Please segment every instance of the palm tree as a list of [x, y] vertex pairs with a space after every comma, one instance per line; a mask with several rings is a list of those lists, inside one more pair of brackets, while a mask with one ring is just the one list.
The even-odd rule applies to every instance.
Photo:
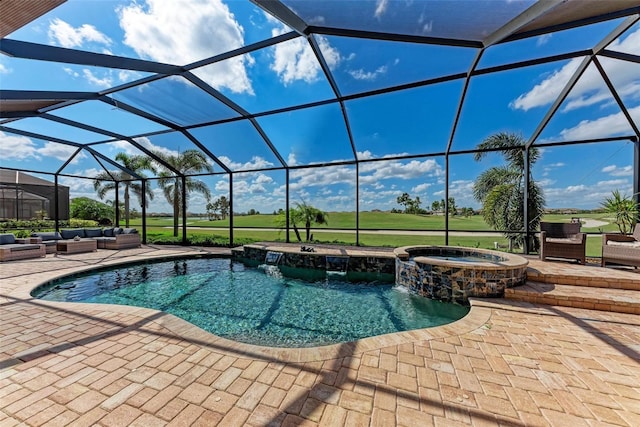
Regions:
[[634, 226], [638, 219], [639, 211], [638, 206], [635, 201], [631, 198], [621, 194], [618, 189], [612, 192], [612, 197], [608, 197], [600, 204], [605, 210], [608, 213], [615, 215], [615, 223], [617, 224], [621, 234], [631, 234]]
[[[521, 246], [525, 243], [525, 235], [521, 233], [526, 230], [524, 224], [524, 183], [525, 167], [529, 166], [528, 206], [528, 215], [527, 222], [530, 229], [537, 229], [543, 212], [545, 202], [542, 190], [533, 179], [530, 171], [532, 166], [538, 159], [540, 155], [539, 150], [535, 148], [529, 148], [529, 164], [525, 165], [524, 147], [525, 143], [524, 139], [519, 135], [511, 133], [498, 133], [488, 137], [476, 147], [481, 150], [488, 149], [499, 149], [507, 163], [503, 166], [490, 168], [478, 176], [473, 187], [474, 198], [482, 203], [484, 221], [496, 230], [507, 230], [504, 235], [509, 241], [511, 246], [515, 243]], [[486, 152], [476, 152], [474, 159], [478, 161], [485, 157]], [[535, 238], [530, 249], [537, 250], [539, 243]], [[520, 231], [520, 233], [509, 231]]]
[[[301, 203], [296, 203], [296, 207], [289, 209], [289, 218], [298, 242], [302, 241], [298, 224], [304, 223], [304, 225], [306, 232], [306, 242], [311, 241], [311, 227], [312, 223], [321, 224], [328, 224], [328, 214], [302, 201]], [[276, 224], [281, 227], [286, 226], [286, 215], [283, 209], [276, 220]]]
[[[99, 198], [103, 199], [108, 191], [116, 190], [116, 181], [124, 183], [124, 204], [125, 226], [129, 228], [130, 214], [130, 192], [133, 192], [142, 207], [142, 197], [143, 191], [146, 193], [146, 207], [149, 201], [153, 199], [153, 192], [149, 182], [145, 182], [144, 190], [142, 184], [132, 180], [137, 179], [125, 171], [109, 172], [104, 171], [97, 175], [94, 179], [94, 189], [97, 193]], [[129, 170], [140, 176], [145, 177], [141, 171], [148, 170], [155, 172], [155, 169], [149, 157], [140, 155], [129, 155], [122, 152], [115, 155], [115, 160], [120, 162]]]
[[187, 175], [203, 172], [213, 172], [213, 168], [204, 154], [198, 150], [192, 149], [171, 156], [161, 152], [154, 153], [166, 163], [185, 176], [186, 193], [183, 195], [182, 188], [181, 177], [176, 177], [173, 172], [162, 165], [159, 166], [161, 170], [159, 174], [158, 186], [162, 188], [165, 198], [173, 207], [174, 229], [174, 237], [178, 236], [179, 219], [182, 214], [182, 203], [183, 197], [188, 202], [190, 192], [198, 192], [203, 194], [208, 202], [211, 198], [211, 194], [207, 185], [203, 182], [188, 176]]
[[[295, 224], [296, 220], [304, 223], [306, 234], [306, 240], [308, 243], [311, 239], [311, 223], [322, 224], [328, 224], [328, 214], [302, 201], [301, 203], [296, 203], [296, 206], [293, 210], [293, 215], [291, 215], [295, 230], [296, 225]], [[298, 239], [300, 240], [299, 234]]]

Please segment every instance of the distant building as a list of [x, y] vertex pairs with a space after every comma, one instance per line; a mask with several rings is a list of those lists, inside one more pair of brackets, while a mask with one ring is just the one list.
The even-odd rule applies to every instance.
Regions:
[[[45, 210], [47, 218], [55, 219], [55, 183], [21, 172], [13, 170], [0, 169], [0, 219], [6, 220], [10, 219], [29, 220], [41, 217], [40, 212]], [[69, 220], [69, 187], [58, 185], [58, 220]]]

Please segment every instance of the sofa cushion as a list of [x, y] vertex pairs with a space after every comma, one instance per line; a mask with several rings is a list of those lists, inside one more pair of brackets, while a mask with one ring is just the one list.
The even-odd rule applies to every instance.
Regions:
[[544, 242], [551, 243], [574, 244], [580, 245], [583, 242], [579, 239], [575, 238], [546, 238]]
[[623, 241], [608, 240], [606, 245], [612, 246], [616, 246], [632, 248], [640, 248], [640, 241], [627, 241], [621, 242]]
[[103, 234], [102, 229], [98, 228], [94, 229], [84, 229], [85, 233], [86, 238], [102, 237]]
[[61, 235], [63, 239], [74, 239], [74, 237], [79, 236], [77, 237], [83, 238], [85, 237], [85, 233], [84, 229], [73, 229], [69, 230], [61, 230]]
[[13, 252], [38, 249], [41, 247], [37, 244], [14, 244], [16, 245], [11, 245], [10, 248], [11, 252]]
[[122, 234], [123, 232], [123, 228], [118, 227], [114, 227], [114, 236], [119, 235], [117, 234]]
[[33, 232], [35, 233], [31, 233], [31, 237], [39, 237], [41, 238], [43, 242], [49, 241], [53, 241], [57, 240], [62, 239], [62, 237], [60, 233], [56, 232]]
[[136, 228], [124, 228], [122, 232], [122, 234], [138, 234], [138, 232]]
[[7, 233], [5, 234], [0, 234], [0, 244], [4, 245], [7, 244], [16, 244], [15, 235], [11, 233]]
[[103, 236], [106, 237], [114, 237], [114, 228], [105, 228], [103, 231]]

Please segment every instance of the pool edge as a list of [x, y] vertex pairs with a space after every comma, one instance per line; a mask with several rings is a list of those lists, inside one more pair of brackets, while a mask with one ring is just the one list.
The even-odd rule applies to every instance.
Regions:
[[[486, 307], [474, 306], [472, 301], [470, 311], [462, 318], [446, 325], [393, 333], [360, 339], [355, 341], [317, 347], [289, 348], [260, 346], [233, 341], [208, 332], [183, 319], [168, 313], [148, 308], [108, 304], [55, 302], [37, 299], [30, 294], [37, 288], [52, 280], [94, 269], [97, 265], [86, 265], [59, 272], [49, 272], [36, 274], [32, 281], [21, 284], [9, 292], [7, 296], [13, 298], [32, 301], [69, 312], [73, 312], [87, 316], [87, 312], [104, 313], [124, 313], [141, 318], [137, 323], [155, 323], [181, 338], [200, 346], [212, 348], [239, 356], [258, 358], [280, 362], [304, 362], [323, 361], [350, 356], [395, 345], [459, 335], [482, 327], [490, 319], [492, 310]], [[204, 255], [199, 253], [146, 258], [134, 261], [128, 260], [111, 260], [100, 265], [100, 269], [159, 259], [196, 258]]]

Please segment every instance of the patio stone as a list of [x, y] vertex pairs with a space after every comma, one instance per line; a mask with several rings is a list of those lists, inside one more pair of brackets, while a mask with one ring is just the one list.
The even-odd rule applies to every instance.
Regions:
[[[362, 340], [356, 344], [290, 351], [246, 346], [202, 333], [181, 320], [144, 309], [43, 302], [29, 298], [29, 290], [56, 274], [70, 273], [123, 260], [138, 260], [195, 253], [210, 249], [147, 246], [138, 250], [110, 251], [114, 256], [105, 258], [98, 252], [6, 263], [0, 273], [1, 326], [0, 423], [40, 425], [210, 425], [414, 425], [533, 425], [540, 426], [619, 425], [636, 426], [640, 420], [640, 319], [634, 314], [502, 299], [474, 299], [470, 314], [456, 323], [441, 327]], [[531, 259], [537, 280], [576, 280], [576, 284], [558, 283], [555, 290], [570, 293], [561, 286], [581, 286], [580, 291], [602, 294], [595, 279], [609, 275], [608, 286], [619, 276], [622, 292], [632, 292], [637, 278], [640, 291], [640, 274], [624, 269], [602, 269], [565, 263], [542, 263]], [[583, 277], [590, 277], [588, 286], [580, 285]]]

